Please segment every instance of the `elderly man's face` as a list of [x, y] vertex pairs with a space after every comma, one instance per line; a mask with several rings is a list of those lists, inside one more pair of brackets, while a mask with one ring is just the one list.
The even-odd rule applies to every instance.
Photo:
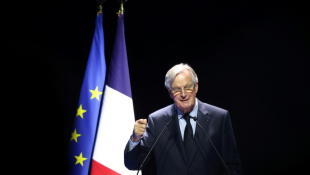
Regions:
[[179, 110], [180, 110], [184, 113], [189, 113], [193, 108], [195, 104], [195, 100], [196, 94], [198, 91], [198, 84], [197, 82], [196, 86], [192, 80], [190, 71], [186, 69], [178, 74], [177, 75], [171, 85], [171, 89], [169, 92], [170, 97], [173, 99]]

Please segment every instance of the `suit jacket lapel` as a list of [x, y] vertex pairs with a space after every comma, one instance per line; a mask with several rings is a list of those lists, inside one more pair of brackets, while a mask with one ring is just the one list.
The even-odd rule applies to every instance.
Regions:
[[[194, 158], [196, 153], [197, 153], [199, 146], [203, 141], [204, 137], [205, 139], [205, 134], [204, 132], [196, 122], [196, 128], [195, 132], [194, 141], [193, 147], [190, 159], [190, 163], [192, 162]], [[203, 104], [199, 101], [198, 102], [198, 111], [197, 116], [199, 124], [203, 127], [206, 132], [207, 130], [207, 128], [210, 120], [210, 116], [208, 115], [208, 111], [204, 108]]]
[[196, 130], [200, 137], [199, 139], [200, 139], [199, 141], [203, 142], [204, 137], [205, 139], [205, 134], [203, 130], [203, 129], [207, 132], [207, 129], [210, 122], [210, 117], [207, 113], [206, 115], [202, 114], [202, 112], [198, 111], [198, 120], [199, 124], [204, 128], [202, 129], [197, 123], [196, 128]]
[[[203, 104], [203, 103], [198, 100], [198, 121], [203, 128], [207, 133], [207, 129], [211, 119], [209, 113]], [[205, 133], [204, 132], [197, 123], [196, 128], [197, 133], [199, 133], [201, 141], [200, 139], [201, 143], [203, 140], [201, 140], [205, 137]]]
[[167, 125], [170, 132], [171, 133], [172, 133], [174, 141], [179, 151], [181, 156], [186, 163], [188, 164], [186, 155], [183, 145], [183, 143], [181, 135], [179, 126], [179, 122], [178, 118], [177, 113], [174, 113], [172, 117], [172, 120], [170, 124], [168, 125]]

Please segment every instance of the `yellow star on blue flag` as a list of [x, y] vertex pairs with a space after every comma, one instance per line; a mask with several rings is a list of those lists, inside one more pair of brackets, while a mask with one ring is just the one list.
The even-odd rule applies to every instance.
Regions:
[[77, 134], [76, 130], [76, 128], [72, 134], [71, 140], [69, 141], [74, 140], [75, 140], [76, 144], [77, 142], [77, 138], [81, 136], [81, 134]]
[[84, 158], [82, 154], [82, 151], [79, 156], [75, 156], [76, 160], [76, 161], [75, 165], [79, 163], [80, 164], [83, 166], [83, 161], [87, 160], [87, 158]]
[[82, 107], [82, 103], [79, 108], [78, 107], [76, 117], [79, 116], [83, 119], [83, 113], [84, 113], [88, 110], [84, 110]]
[[95, 90], [89, 90], [92, 94], [91, 98], [90, 99], [96, 98], [99, 102], [99, 95], [103, 95], [101, 94], [103, 93], [98, 90], [98, 86], [97, 85]]

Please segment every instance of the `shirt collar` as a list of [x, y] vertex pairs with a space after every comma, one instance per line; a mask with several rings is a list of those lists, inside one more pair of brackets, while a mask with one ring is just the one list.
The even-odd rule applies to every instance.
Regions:
[[[193, 109], [189, 114], [190, 116], [195, 117], [199, 117], [197, 116], [198, 110], [198, 101], [196, 97], [195, 100], [195, 105]], [[178, 117], [179, 119], [183, 117], [184, 113], [180, 110], [178, 109], [176, 105], [175, 106], [177, 110]]]

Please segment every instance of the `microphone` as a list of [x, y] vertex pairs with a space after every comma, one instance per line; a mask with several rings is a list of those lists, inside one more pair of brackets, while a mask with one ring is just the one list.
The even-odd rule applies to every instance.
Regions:
[[229, 174], [230, 175], [231, 175], [231, 174], [227, 166], [218, 152], [216, 148], [209, 137], [204, 129], [200, 124], [197, 119], [197, 117], [190, 117], [194, 119], [195, 122], [196, 120], [196, 122], [199, 126], [204, 132], [210, 142], [218, 155], [221, 160], [225, 166]]
[[151, 148], [143, 161], [140, 166], [136, 175], [138, 175], [139, 172], [147, 158], [154, 147], [161, 135], [165, 129], [167, 125], [171, 122], [172, 118], [173, 117], [171, 117], [167, 124], [166, 124], [159, 135]]

